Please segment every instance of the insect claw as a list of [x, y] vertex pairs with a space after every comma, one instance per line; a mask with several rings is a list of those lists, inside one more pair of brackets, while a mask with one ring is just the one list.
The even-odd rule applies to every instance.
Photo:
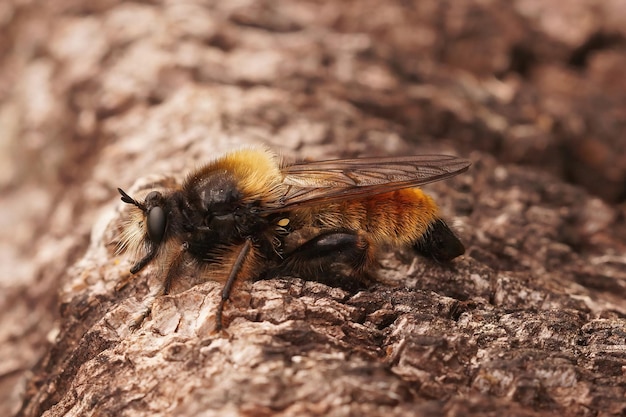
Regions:
[[134, 319], [129, 328], [133, 332], [141, 328], [142, 325], [145, 320], [151, 313], [151, 307], [147, 307], [142, 313], [138, 315], [138, 317]]

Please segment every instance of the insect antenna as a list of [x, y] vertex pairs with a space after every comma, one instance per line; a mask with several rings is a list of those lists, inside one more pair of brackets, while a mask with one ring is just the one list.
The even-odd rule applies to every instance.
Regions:
[[144, 204], [139, 202], [131, 197], [124, 191], [121, 188], [117, 188], [118, 192], [122, 195], [121, 200], [125, 203], [134, 205], [143, 211], [147, 210]]

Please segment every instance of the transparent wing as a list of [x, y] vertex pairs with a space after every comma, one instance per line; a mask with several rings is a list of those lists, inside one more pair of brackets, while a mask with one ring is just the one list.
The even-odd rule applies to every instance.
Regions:
[[466, 171], [471, 164], [468, 160], [452, 156], [442, 155], [422, 155], [418, 156], [346, 159], [298, 163], [283, 167], [283, 184], [287, 186], [283, 197], [268, 206], [266, 211], [280, 211], [284, 209], [316, 205], [331, 202], [364, 197], [422, 185], [452, 177]]

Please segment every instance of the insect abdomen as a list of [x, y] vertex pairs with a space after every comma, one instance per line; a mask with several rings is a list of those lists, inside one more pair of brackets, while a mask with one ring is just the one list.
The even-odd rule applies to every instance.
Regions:
[[419, 189], [406, 189], [368, 197], [364, 199], [350, 200], [334, 204], [319, 211], [316, 216], [322, 227], [352, 230], [365, 233], [368, 239], [374, 243], [380, 244], [410, 245], [415, 243], [427, 232], [429, 228], [438, 218], [438, 208], [434, 200]]

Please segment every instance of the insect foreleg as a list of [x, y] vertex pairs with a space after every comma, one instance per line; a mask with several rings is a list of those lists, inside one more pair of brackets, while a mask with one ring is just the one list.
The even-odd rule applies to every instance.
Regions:
[[[185, 242], [181, 244], [179, 249], [171, 255], [168, 261], [168, 270], [165, 278], [160, 286], [158, 291], [154, 296], [155, 298], [160, 296], [169, 294], [173, 280], [180, 275], [184, 259], [185, 254], [188, 248], [188, 244]], [[147, 306], [136, 319], [131, 323], [131, 328], [137, 329], [141, 326], [143, 322], [151, 313], [153, 300], [148, 307]], [[151, 260], [154, 256], [153, 254], [150, 258]]]
[[147, 254], [135, 264], [134, 264], [130, 270], [131, 274], [135, 274], [141, 271], [148, 263], [154, 259], [157, 253], [157, 249], [156, 246], [152, 246]]

